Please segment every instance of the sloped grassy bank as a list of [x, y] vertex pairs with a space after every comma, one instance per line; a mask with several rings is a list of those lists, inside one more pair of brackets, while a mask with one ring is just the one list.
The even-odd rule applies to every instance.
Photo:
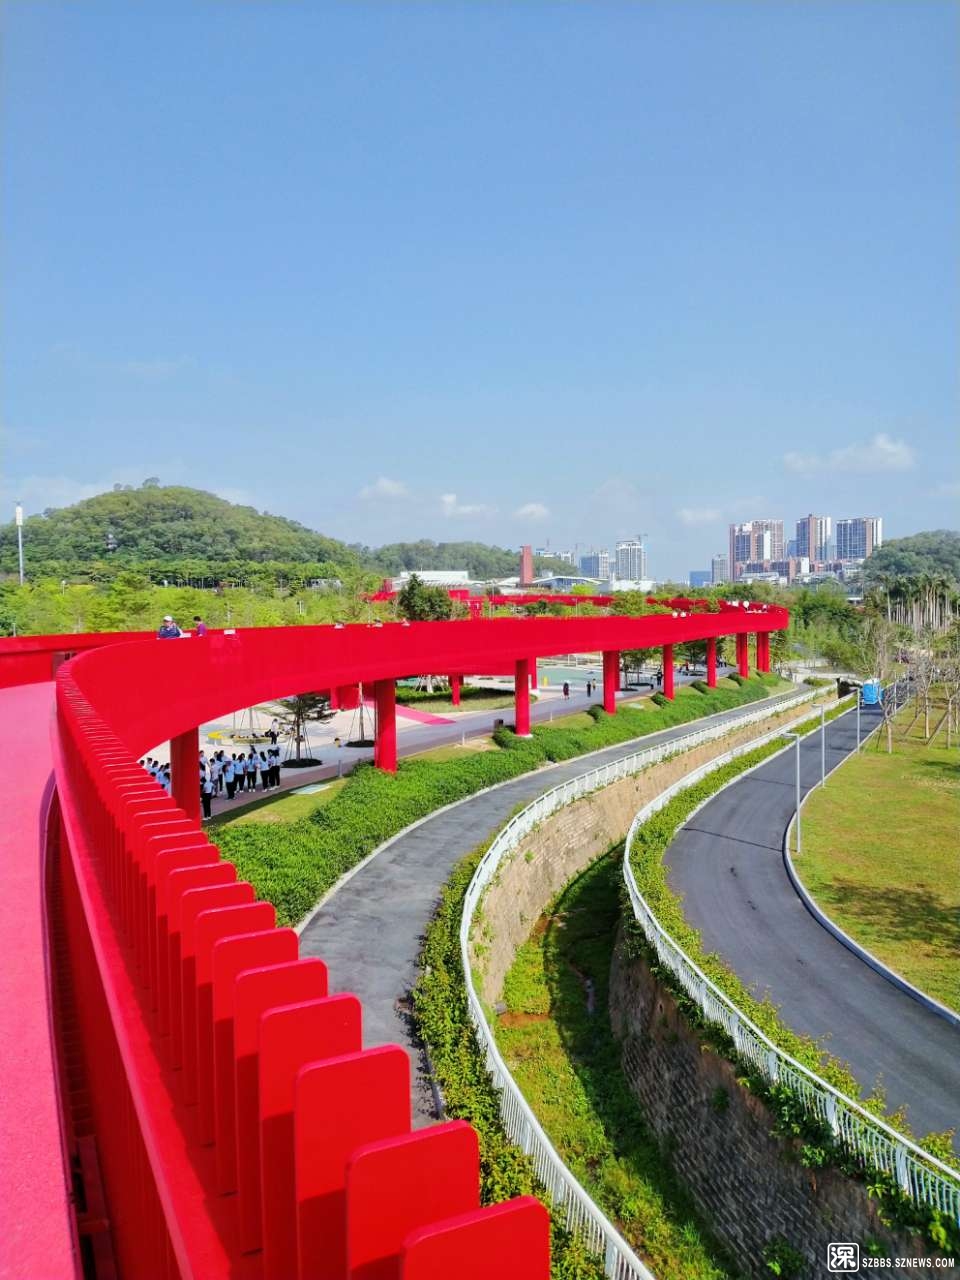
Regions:
[[319, 898], [341, 877], [381, 843], [432, 811], [497, 783], [511, 779], [555, 761], [561, 761], [767, 697], [781, 684], [776, 677], [759, 675], [739, 682], [721, 681], [717, 689], [703, 693], [689, 688], [679, 689], [676, 701], [664, 705], [622, 706], [611, 716], [598, 707], [590, 708], [591, 723], [582, 727], [537, 726], [530, 739], [519, 739], [509, 728], [493, 734], [497, 750], [465, 753], [463, 758], [438, 760], [412, 758], [401, 762], [394, 776], [365, 765], [359, 765], [336, 796], [309, 815], [292, 821], [222, 827], [215, 832], [219, 849], [253, 885], [259, 897], [275, 903], [280, 924], [294, 924], [310, 910]]
[[519, 949], [502, 991], [506, 1010], [495, 1022], [497, 1041], [515, 1079], [567, 1165], [661, 1280], [715, 1280], [737, 1274], [736, 1268], [702, 1222], [692, 1200], [671, 1171], [632, 1094], [620, 1064], [620, 1048], [611, 1031], [608, 1002], [611, 963], [620, 915], [622, 845], [599, 859], [568, 883], [538, 922], [529, 940]]

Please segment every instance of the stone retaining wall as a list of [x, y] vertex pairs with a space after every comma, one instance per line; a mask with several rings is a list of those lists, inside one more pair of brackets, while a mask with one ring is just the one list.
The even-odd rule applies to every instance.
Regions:
[[[833, 1169], [809, 1169], [800, 1164], [796, 1144], [772, 1135], [773, 1118], [762, 1101], [737, 1083], [737, 1069], [706, 1042], [683, 1018], [671, 993], [652, 974], [645, 960], [626, 957], [621, 929], [611, 971], [610, 1006], [611, 1025], [622, 1046], [622, 1066], [649, 1125], [718, 1237], [728, 1246], [747, 1275], [770, 1278], [764, 1253], [772, 1241], [783, 1240], [807, 1259], [806, 1276], [827, 1276], [827, 1244], [838, 1241], [856, 1242], [862, 1252], [871, 1240], [890, 1258], [929, 1258], [931, 1268], [937, 1255], [919, 1238], [894, 1235], [884, 1226], [864, 1184]], [[885, 1268], [879, 1274], [904, 1277], [916, 1273], [912, 1269]]]

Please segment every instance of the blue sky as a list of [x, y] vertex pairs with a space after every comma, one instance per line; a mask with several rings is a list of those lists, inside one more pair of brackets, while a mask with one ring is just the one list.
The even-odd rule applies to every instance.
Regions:
[[179, 0], [9, 0], [2, 10], [3, 320], [0, 503], [40, 510], [150, 475], [210, 489], [356, 542], [428, 538], [587, 546], [646, 531], [653, 573], [682, 576], [725, 546], [728, 520], [774, 516], [883, 514], [887, 537], [957, 523], [960, 316], [959, 7], [950, 0], [726, 0], [654, 2]]

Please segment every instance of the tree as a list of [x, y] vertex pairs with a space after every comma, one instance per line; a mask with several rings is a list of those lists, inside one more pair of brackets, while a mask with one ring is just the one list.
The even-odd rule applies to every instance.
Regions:
[[871, 617], [867, 623], [857, 666], [865, 677], [878, 679], [882, 692], [880, 705], [888, 753], [892, 753], [893, 722], [897, 709], [895, 696], [887, 687], [893, 683], [894, 669], [894, 655], [896, 651], [896, 629], [881, 617]]
[[[312, 759], [309, 754], [309, 745], [308, 724], [313, 723], [325, 723], [332, 719], [335, 713], [330, 707], [328, 698], [321, 693], [303, 693], [295, 697], [278, 700], [283, 712], [279, 719], [282, 728], [288, 740], [288, 760], [290, 748], [294, 750], [293, 758], [297, 764], [309, 763]], [[305, 747], [308, 754], [302, 754]]]
[[414, 573], [398, 594], [397, 605], [401, 616], [410, 621], [450, 620], [453, 612], [453, 604], [445, 588], [428, 586]]

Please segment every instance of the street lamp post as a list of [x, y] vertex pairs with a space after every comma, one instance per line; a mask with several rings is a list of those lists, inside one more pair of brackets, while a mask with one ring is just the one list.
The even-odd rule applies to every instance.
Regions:
[[800, 811], [801, 793], [800, 770], [800, 734], [793, 732], [788, 732], [783, 735], [792, 739], [796, 742], [795, 762], [796, 760], [795, 777], [796, 830], [796, 853], [801, 854], [801, 816]]
[[856, 741], [856, 750], [858, 754], [860, 750], [860, 739], [861, 735], [860, 726], [861, 702], [861, 690], [857, 687], [856, 694], [856, 724], [857, 728]]
[[825, 706], [821, 705], [820, 711], [821, 715], [821, 788], [825, 787], [825, 780], [826, 772], [825, 768], [826, 750], [825, 727]]
[[24, 586], [24, 566], [22, 534], [23, 520], [23, 509], [21, 504], [17, 503], [15, 509], [15, 516], [17, 531], [18, 550], [19, 582], [20, 586]]

